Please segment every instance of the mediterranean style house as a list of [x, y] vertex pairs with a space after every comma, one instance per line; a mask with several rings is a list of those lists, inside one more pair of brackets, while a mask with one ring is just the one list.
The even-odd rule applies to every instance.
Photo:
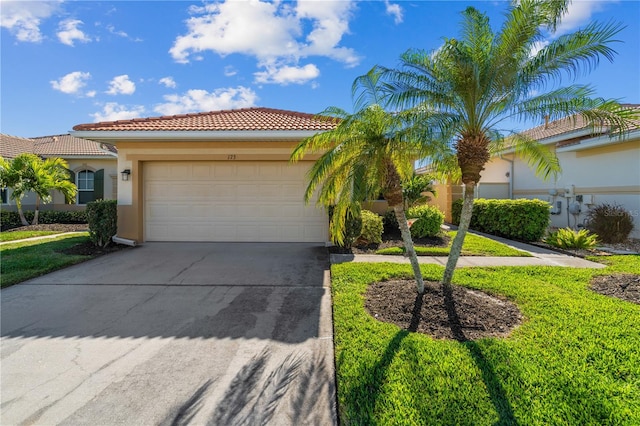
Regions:
[[[41, 205], [40, 210], [81, 210], [85, 208], [86, 203], [99, 199], [116, 199], [118, 179], [117, 166], [117, 149], [112, 145], [74, 137], [68, 134], [30, 138], [24, 138], [0, 134], [0, 156], [6, 159], [12, 159], [23, 153], [33, 153], [43, 158], [58, 157], [67, 161], [71, 174], [71, 178], [78, 187], [78, 193], [74, 204], [65, 204], [65, 199], [61, 194], [54, 191], [52, 203]], [[15, 210], [15, 204], [10, 198], [10, 189], [2, 189], [2, 209], [9, 210]], [[23, 211], [33, 210], [35, 205], [35, 195], [29, 193], [23, 200]]]
[[[535, 198], [548, 201], [551, 205], [551, 226], [579, 228], [584, 225], [587, 213], [592, 206], [604, 203], [621, 205], [634, 216], [635, 227], [630, 237], [640, 238], [640, 119], [623, 137], [615, 136], [607, 125], [591, 128], [581, 117], [570, 117], [548, 122], [522, 133], [550, 147], [556, 152], [562, 171], [555, 180], [545, 181], [537, 177], [528, 165], [508, 150], [492, 158], [483, 171], [477, 190], [477, 198], [515, 199], [520, 198]], [[462, 187], [455, 185], [437, 185], [438, 198], [434, 203], [450, 213], [451, 201], [462, 197]], [[640, 105], [625, 105], [640, 110]]]
[[310, 114], [266, 108], [240, 109], [76, 125], [71, 133], [73, 136], [116, 145], [118, 152], [118, 171], [129, 178], [118, 185], [118, 237], [137, 241], [194, 241], [317, 242], [328, 241], [328, 218], [325, 210], [312, 203], [306, 206], [303, 197], [307, 184], [306, 174], [318, 155], [306, 156], [303, 161], [293, 164], [288, 161], [293, 147], [305, 138], [334, 127], [334, 122], [318, 119]]

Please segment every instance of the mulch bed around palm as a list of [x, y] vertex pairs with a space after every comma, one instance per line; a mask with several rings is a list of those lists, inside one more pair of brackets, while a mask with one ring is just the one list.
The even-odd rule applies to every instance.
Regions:
[[640, 304], [640, 275], [636, 274], [622, 273], [618, 273], [616, 274], [606, 275], [594, 277], [591, 282], [590, 287], [592, 290], [600, 294], [616, 298], [637, 304]]
[[474, 340], [489, 337], [506, 337], [522, 322], [523, 317], [516, 305], [505, 299], [489, 295], [485, 293], [454, 285], [452, 295], [446, 298], [442, 286], [436, 282], [425, 282], [425, 292], [421, 297], [417, 294], [415, 280], [392, 280], [370, 284], [365, 295], [365, 308], [375, 318], [381, 321], [395, 324], [403, 329], [430, 335], [439, 339], [452, 339], [460, 341]]

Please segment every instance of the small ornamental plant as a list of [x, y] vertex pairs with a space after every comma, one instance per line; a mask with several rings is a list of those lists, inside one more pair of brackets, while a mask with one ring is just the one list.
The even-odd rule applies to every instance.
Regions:
[[550, 233], [543, 241], [551, 246], [566, 249], [584, 249], [589, 250], [594, 248], [597, 243], [597, 234], [592, 234], [586, 229], [581, 229], [580, 231], [576, 231], [570, 228], [564, 228]]

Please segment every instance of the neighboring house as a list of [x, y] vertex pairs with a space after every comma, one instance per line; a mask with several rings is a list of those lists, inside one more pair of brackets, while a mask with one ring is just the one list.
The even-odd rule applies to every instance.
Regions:
[[612, 137], [608, 125], [591, 129], [582, 118], [578, 117], [553, 121], [525, 131], [525, 134], [554, 149], [559, 159], [562, 171], [555, 181], [552, 179], [546, 182], [538, 178], [528, 166], [512, 154], [505, 154], [493, 158], [482, 173], [482, 178], [478, 186], [477, 196], [484, 198], [536, 198], [548, 201], [552, 204], [551, 226], [577, 228], [584, 225], [586, 214], [593, 205], [605, 203], [621, 205], [634, 216], [635, 228], [631, 236], [640, 239], [640, 120], [624, 138]]
[[[71, 174], [71, 178], [78, 187], [76, 202], [72, 205], [65, 204], [64, 196], [54, 190], [52, 203], [41, 205], [41, 210], [82, 210], [88, 202], [98, 199], [116, 199], [118, 178], [117, 165], [117, 150], [113, 145], [77, 138], [67, 134], [32, 138], [23, 138], [0, 134], [0, 155], [6, 159], [12, 159], [22, 153], [33, 153], [43, 158], [58, 157], [67, 161]], [[9, 198], [11, 189], [2, 190], [2, 209], [15, 210], [15, 202]], [[23, 211], [33, 210], [35, 206], [35, 194], [28, 194], [23, 200]]]
[[128, 180], [119, 182], [118, 199], [118, 236], [138, 241], [230, 241], [281, 242], [323, 242], [328, 240], [328, 218], [324, 209], [312, 203], [305, 205], [303, 197], [307, 184], [306, 174], [318, 155], [307, 156], [304, 161], [294, 164], [288, 162], [293, 147], [306, 137], [334, 128], [335, 122], [318, 119], [309, 114], [265, 108], [244, 109], [76, 125], [72, 136], [115, 144], [118, 149], [118, 172], [129, 171]]

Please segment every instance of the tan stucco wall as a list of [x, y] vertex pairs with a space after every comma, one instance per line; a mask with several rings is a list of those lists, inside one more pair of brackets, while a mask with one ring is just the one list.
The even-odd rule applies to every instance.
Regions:
[[[172, 141], [146, 141], [142, 142], [125, 141], [116, 143], [119, 153], [117, 170], [121, 171], [127, 168], [131, 170], [130, 180], [126, 182], [118, 181], [118, 236], [140, 242], [144, 242], [143, 180], [145, 163], [159, 161], [288, 161], [292, 151], [297, 143], [289, 141], [249, 142], [236, 141], [232, 142], [204, 141], [200, 142]], [[303, 160], [308, 161], [317, 159], [319, 155], [307, 155]]]

